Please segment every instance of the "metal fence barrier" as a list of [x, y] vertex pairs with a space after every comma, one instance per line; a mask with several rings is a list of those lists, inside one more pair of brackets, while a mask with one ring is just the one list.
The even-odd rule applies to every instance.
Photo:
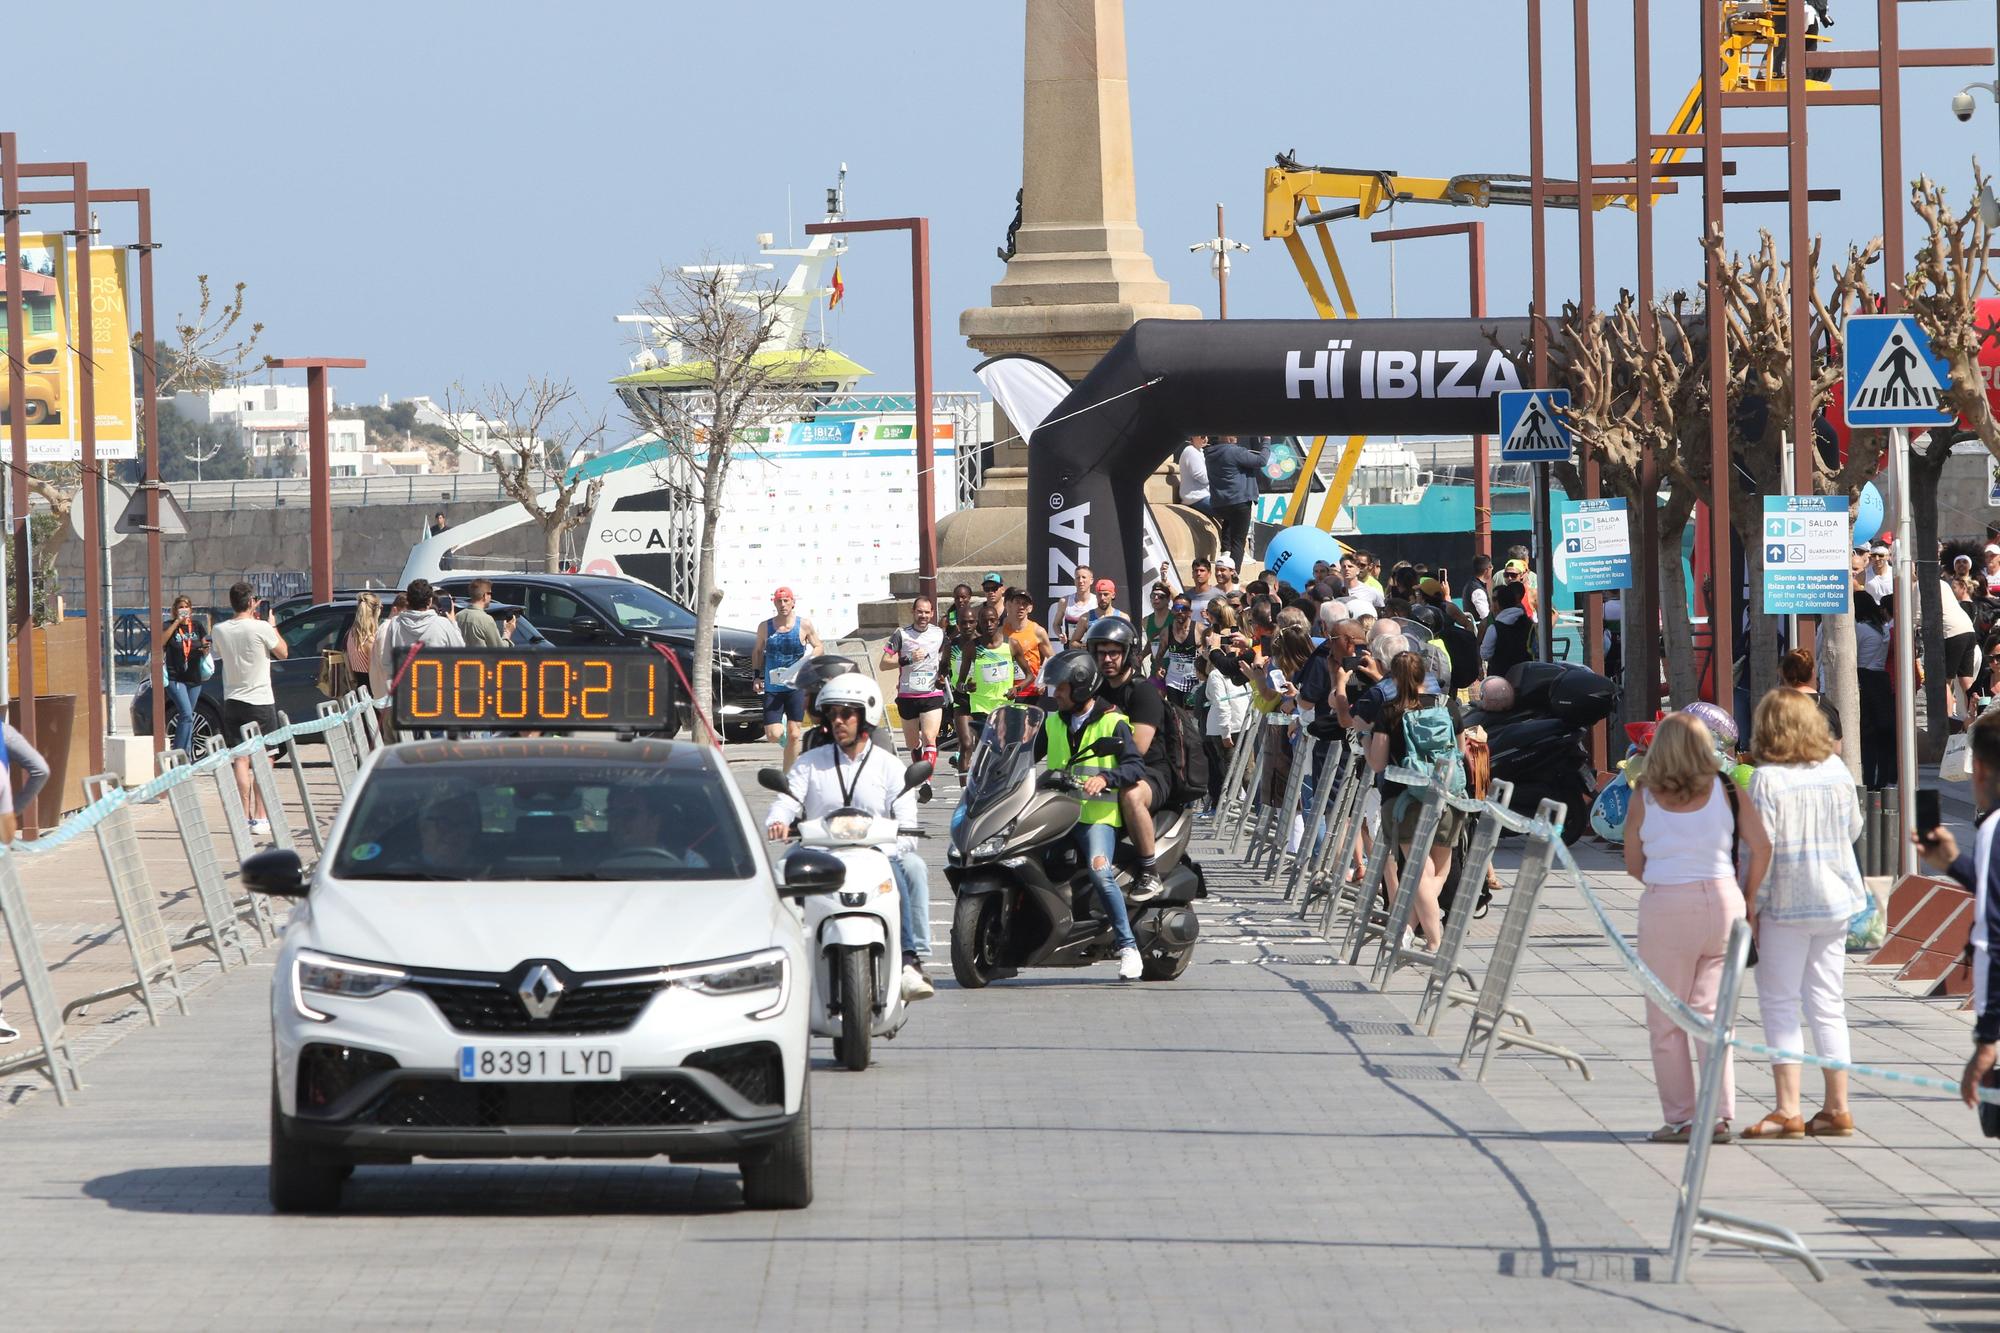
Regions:
[[27, 995], [29, 1010], [40, 1040], [38, 1045], [0, 1060], [0, 1073], [33, 1068], [46, 1076], [54, 1087], [60, 1105], [68, 1105], [71, 1091], [82, 1088], [77, 1060], [69, 1046], [63, 1013], [55, 996], [48, 969], [25, 900], [15, 857], [0, 855], [0, 919], [5, 922], [13, 955]]
[[[206, 925], [194, 928], [172, 947], [206, 946], [212, 949], [224, 971], [230, 968], [228, 949], [233, 946], [246, 964], [250, 954], [225, 879], [223, 867], [193, 781], [180, 781], [169, 786], [165, 792], [183, 846]], [[167, 750], [161, 758], [166, 770], [187, 767], [188, 759], [183, 751]]]
[[[228, 946], [248, 957], [236, 919], [246, 913], [267, 942], [275, 936], [267, 900], [258, 894], [229, 905], [213, 840], [192, 784], [209, 774], [216, 777], [235, 846], [244, 857], [254, 851], [232, 773], [235, 759], [246, 758], [263, 771], [258, 787], [274, 814], [273, 835], [289, 824], [269, 761], [268, 746], [290, 743], [294, 738], [352, 727], [363, 704], [299, 725], [287, 725], [265, 737], [248, 728], [242, 742], [191, 764], [177, 752], [169, 752], [159, 776], [137, 787], [121, 787], [113, 774], [95, 775], [85, 784], [90, 803], [36, 841], [0, 845], [0, 909], [40, 1044], [0, 1061], [0, 1072], [34, 1068], [50, 1079], [63, 1105], [82, 1084], [67, 1035], [67, 1018], [87, 1005], [116, 996], [135, 994], [156, 1026], [162, 998], [170, 993], [184, 1014], [189, 1006], [171, 953], [192, 943], [213, 947], [226, 968]], [[94, 831], [133, 963], [134, 981], [59, 1005], [22, 890], [21, 860], [46, 854]], [[165, 798], [175, 816], [205, 921], [179, 943], [171, 940], [133, 828], [130, 806]]]
[[[294, 743], [287, 746], [286, 750], [304, 818], [305, 828], [314, 849], [315, 859], [324, 851], [324, 845], [316, 808], [305, 773], [299, 745]], [[292, 721], [282, 710], [277, 713], [282, 728], [289, 729]], [[326, 737], [331, 741], [332, 731]]]
[[[352, 731], [344, 719], [324, 732], [324, 740], [327, 746], [337, 783], [344, 798], [352, 790], [358, 774], [359, 760]], [[341, 714], [343, 705], [338, 700], [326, 700], [317, 705], [317, 716], [323, 720]]]
[[[132, 826], [129, 805], [120, 801], [112, 805], [96, 823], [95, 832], [134, 969], [135, 981], [79, 997], [62, 1007], [64, 1018], [106, 998], [136, 994], [154, 1026], [160, 1025], [160, 1001], [155, 991], [170, 992], [183, 1015], [189, 1012], [164, 921]], [[95, 804], [116, 789], [117, 775], [101, 774], [86, 779], [85, 788]]]

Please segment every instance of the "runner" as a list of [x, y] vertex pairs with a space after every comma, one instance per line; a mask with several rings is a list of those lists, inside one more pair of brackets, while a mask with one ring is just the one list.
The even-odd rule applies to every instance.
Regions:
[[966, 763], [989, 714], [1006, 705], [1015, 677], [1015, 648], [1002, 632], [1002, 621], [986, 606], [977, 609], [977, 645], [963, 656], [955, 682], [961, 703], [958, 720], [960, 747], [955, 760], [963, 783]]
[[1017, 669], [1017, 681], [1033, 687], [1039, 678], [1042, 665], [1054, 651], [1054, 646], [1043, 627], [1032, 620], [1032, 595], [1022, 588], [1009, 588], [1005, 595], [1006, 615], [1003, 625], [1007, 638], [1012, 642]]
[[1084, 618], [1096, 604], [1092, 594], [1093, 572], [1089, 565], [1078, 565], [1075, 571], [1075, 585], [1076, 595], [1073, 599], [1055, 601], [1046, 623], [1052, 640], [1066, 644], [1072, 643], [1072, 638], [1080, 639], [1084, 626]]
[[1157, 677], [1169, 701], [1179, 707], [1193, 707], [1191, 700], [1199, 682], [1196, 661], [1201, 652], [1200, 634], [1193, 617], [1191, 596], [1184, 593], [1174, 595], [1171, 602], [1169, 623], [1155, 643], [1154, 660]]
[[800, 663], [822, 650], [820, 642], [811, 622], [795, 614], [795, 599], [791, 588], [780, 586], [771, 596], [777, 614], [760, 624], [752, 654], [753, 688], [763, 696], [763, 714], [766, 741], [784, 741], [783, 766], [788, 771], [798, 755], [804, 720], [803, 694], [794, 686]]
[[937, 763], [937, 742], [944, 705], [943, 673], [946, 644], [945, 631], [935, 623], [935, 604], [931, 597], [920, 595], [912, 601], [912, 623], [893, 632], [882, 653], [882, 666], [898, 668], [896, 706], [902, 721], [907, 744], [917, 760]]

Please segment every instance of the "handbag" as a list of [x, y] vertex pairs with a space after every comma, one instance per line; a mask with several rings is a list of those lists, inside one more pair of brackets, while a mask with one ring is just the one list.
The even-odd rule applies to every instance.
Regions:
[[[1740, 846], [1740, 800], [1738, 787], [1727, 773], [1720, 776], [1730, 808], [1732, 821], [1731, 858], [1732, 868], [1737, 864]], [[1759, 960], [1756, 936], [1752, 933], [1745, 964], [1745, 968], [1753, 968]]]
[[321, 655], [321, 664], [316, 683], [320, 692], [330, 698], [338, 698], [354, 689], [352, 672], [348, 665], [345, 652], [339, 649], [323, 649]]
[[[2000, 1138], [2000, 1104], [1981, 1101], [1977, 1105], [1982, 1132], [1986, 1138]], [[1980, 1081], [1980, 1086], [1989, 1088], [2000, 1087], [2000, 1068], [1985, 1072]]]
[[1940, 764], [1939, 775], [1942, 781], [1961, 782], [1969, 781], [1971, 776], [1971, 759], [1970, 736], [1965, 731], [1949, 736]]

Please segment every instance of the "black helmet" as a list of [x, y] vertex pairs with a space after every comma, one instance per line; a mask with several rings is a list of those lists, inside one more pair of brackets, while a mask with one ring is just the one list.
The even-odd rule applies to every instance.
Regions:
[[1093, 652], [1098, 644], [1111, 643], [1124, 648], [1128, 665], [1135, 664], [1139, 638], [1136, 628], [1130, 620], [1123, 617], [1106, 615], [1094, 622], [1087, 630], [1083, 639], [1083, 648]]
[[1056, 701], [1056, 688], [1064, 682], [1071, 686], [1072, 700], [1079, 704], [1093, 697], [1103, 688], [1105, 681], [1102, 669], [1091, 652], [1081, 649], [1070, 649], [1057, 654], [1044, 663], [1040, 678], [1045, 699], [1053, 705]]
[[817, 655], [807, 661], [799, 670], [795, 683], [803, 690], [817, 690], [836, 677], [860, 672], [860, 666], [849, 658], [836, 655]]
[[1408, 619], [1420, 625], [1434, 636], [1440, 635], [1444, 628], [1443, 615], [1437, 607], [1426, 602], [1412, 607]]

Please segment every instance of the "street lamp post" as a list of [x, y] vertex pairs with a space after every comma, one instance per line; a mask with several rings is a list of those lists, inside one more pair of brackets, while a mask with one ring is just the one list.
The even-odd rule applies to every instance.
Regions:
[[1218, 286], [1218, 319], [1227, 320], [1227, 285], [1231, 252], [1247, 252], [1251, 249], [1247, 244], [1227, 238], [1224, 222], [1224, 205], [1218, 201], [1216, 208], [1216, 235], [1212, 238], [1188, 246], [1190, 253], [1206, 251], [1212, 255], [1210, 265]]

